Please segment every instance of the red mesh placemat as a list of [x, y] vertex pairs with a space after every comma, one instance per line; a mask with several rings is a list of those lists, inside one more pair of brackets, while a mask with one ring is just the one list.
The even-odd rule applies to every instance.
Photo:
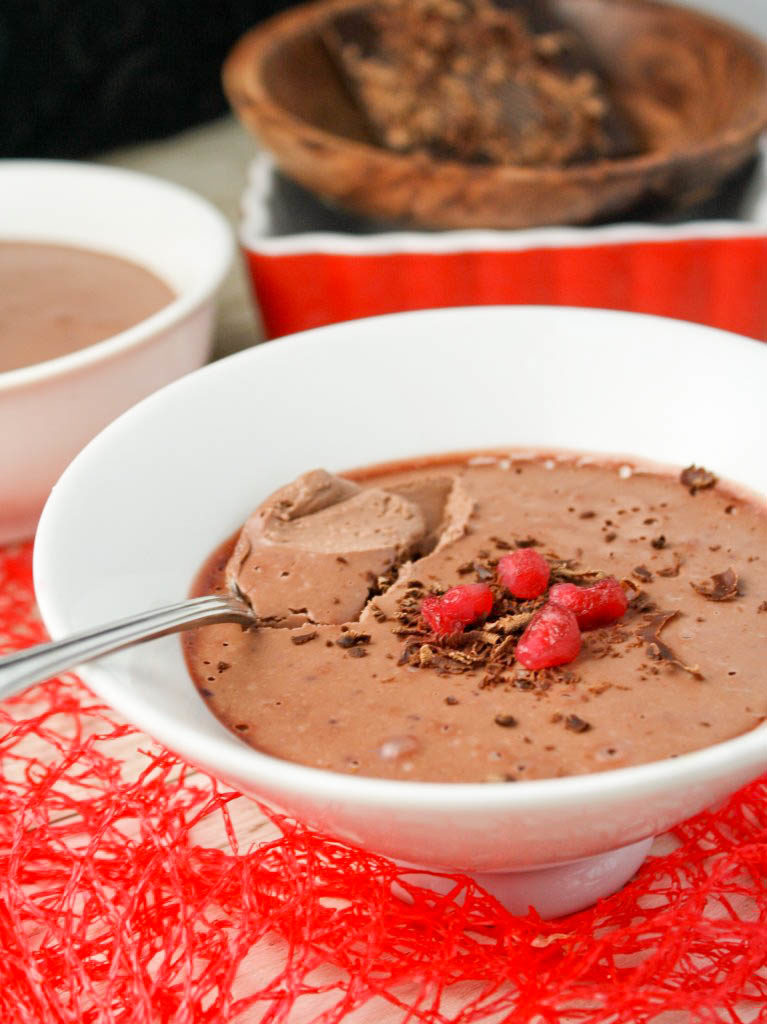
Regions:
[[[335, 842], [268, 811], [267, 828], [238, 837], [235, 809], [252, 804], [176, 759], [114, 716], [73, 679], [62, 679], [34, 688], [0, 709], [0, 1022], [7, 1024], [281, 1021], [542, 1022], [767, 1021], [767, 781], [758, 780], [714, 812], [702, 814], [663, 839], [632, 883], [596, 908], [553, 922], [514, 917], [460, 875], [448, 898], [409, 885], [410, 905], [391, 894], [400, 872], [391, 862]], [[29, 546], [0, 552], [0, 643], [5, 651], [41, 639], [44, 631], [34, 615]]]

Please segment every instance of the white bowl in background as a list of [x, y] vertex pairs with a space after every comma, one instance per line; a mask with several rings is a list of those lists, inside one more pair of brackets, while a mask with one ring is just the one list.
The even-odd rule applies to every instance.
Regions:
[[[303, 471], [319, 465], [335, 470], [430, 452], [529, 447], [624, 453], [673, 465], [704, 464], [762, 494], [767, 491], [763, 440], [767, 430], [767, 350], [757, 342], [696, 325], [633, 314], [561, 308], [499, 307], [411, 313], [334, 325], [240, 353], [185, 378], [144, 401], [106, 429], [78, 456], [55, 487], [42, 517], [35, 550], [35, 586], [45, 624], [54, 637], [186, 595], [198, 566], [266, 494]], [[764, 729], [673, 759], [590, 775], [518, 783], [513, 786], [395, 781], [336, 774], [276, 759], [248, 747], [214, 718], [188, 678], [177, 637], [167, 637], [83, 668], [82, 677], [102, 699], [176, 752], [247, 793], [268, 801], [322, 831], [411, 865], [468, 872], [518, 912], [531, 903], [546, 916], [574, 910], [619, 887], [642, 861], [652, 837], [728, 794], [767, 768], [767, 744]], [[738, 414], [720, 416], [723, 398], [731, 401]]]
[[232, 238], [227, 222], [207, 201], [176, 185], [129, 171], [75, 162], [0, 160], [0, 240], [49, 242], [94, 249], [129, 259], [151, 270], [173, 288], [177, 297], [166, 307], [123, 332], [71, 354], [0, 374], [0, 543], [31, 535], [51, 486], [75, 454], [106, 424], [144, 396], [206, 362], [211, 350], [215, 294], [232, 260]]

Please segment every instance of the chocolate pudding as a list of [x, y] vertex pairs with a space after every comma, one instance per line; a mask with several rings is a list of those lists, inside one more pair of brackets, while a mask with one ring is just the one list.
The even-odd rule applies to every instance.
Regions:
[[68, 354], [110, 337], [134, 325], [169, 304], [176, 297], [170, 287], [156, 275], [135, 263], [106, 253], [60, 245], [17, 241], [1, 241], [0, 246], [0, 372], [12, 370]]
[[[708, 471], [691, 466], [680, 475], [618, 460], [513, 453], [443, 457], [364, 469], [339, 478], [320, 470], [307, 473], [263, 502], [236, 537], [212, 554], [195, 583], [194, 593], [221, 591], [234, 584], [248, 597], [262, 625], [255, 629], [220, 624], [189, 633], [183, 640], [190, 673], [213, 713], [242, 739], [267, 754], [323, 769], [385, 778], [458, 782], [509, 782], [594, 772], [672, 757], [737, 736], [759, 724], [767, 714], [764, 650], [767, 637], [767, 588], [762, 559], [767, 548], [767, 510], [760, 500], [725, 487]], [[577, 596], [606, 578], [626, 593], [616, 620], [601, 628], [583, 627], [579, 652], [566, 664], [531, 671], [514, 654], [542, 607], [550, 611], [562, 583]], [[449, 634], [440, 634], [421, 612], [424, 601], [465, 585], [492, 590], [492, 609]], [[498, 563], [511, 552], [528, 549], [539, 552], [551, 572], [546, 591], [534, 598], [516, 598], [500, 583]]]

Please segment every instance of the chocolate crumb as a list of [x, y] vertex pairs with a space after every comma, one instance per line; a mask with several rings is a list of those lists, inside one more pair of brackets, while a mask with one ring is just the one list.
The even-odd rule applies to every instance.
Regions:
[[348, 560], [344, 557], [340, 555], [339, 555], [337, 556], [336, 557], [336, 561], [341, 564], [347, 565], [348, 564]]
[[517, 548], [527, 548], [541, 546], [538, 540], [532, 537], [522, 539], [515, 539], [514, 543]]
[[343, 648], [354, 648], [360, 645], [369, 643], [371, 638], [370, 634], [347, 631], [336, 640], [336, 644]]
[[597, 514], [594, 510], [587, 510], [580, 513], [579, 519], [585, 520], [595, 518]]
[[318, 635], [317, 631], [312, 631], [311, 633], [299, 634], [291, 637], [291, 642], [295, 645], [303, 645], [315, 639]]
[[695, 496], [698, 491], [714, 487], [719, 480], [714, 474], [702, 467], [699, 467], [693, 464], [682, 471], [680, 475], [680, 482], [688, 488], [690, 494]]
[[565, 726], [567, 729], [576, 733], [583, 733], [591, 729], [592, 725], [575, 714], [569, 714], [565, 720]]
[[217, 670], [219, 673], [223, 673], [231, 667], [231, 664], [225, 661], [219, 661], [217, 664]]
[[453, 696], [449, 696], [444, 699], [444, 703], [450, 706], [454, 706], [459, 704], [459, 700]]
[[767, 600], [761, 602], [757, 609], [757, 613], [762, 613], [767, 612]]
[[690, 582], [691, 587], [699, 594], [708, 600], [720, 602], [733, 600], [740, 596], [739, 577], [731, 567], [722, 573], [711, 575], [713, 586], [707, 582], [700, 583]]
[[361, 658], [367, 656], [367, 652], [364, 647], [360, 647], [356, 646], [349, 649], [348, 653], [350, 657]]
[[235, 727], [238, 731], [248, 731], [249, 727], [247, 724], [241, 723], [240, 724], [236, 724]]
[[473, 560], [468, 562], [464, 563], [457, 568], [457, 573], [460, 575], [465, 575], [469, 574], [474, 571], [474, 564]]
[[651, 582], [654, 578], [653, 574], [644, 564], [633, 568], [632, 574], [637, 578], [643, 582]]
[[495, 545], [498, 549], [502, 550], [507, 551], [512, 549], [513, 545], [499, 537], [495, 536], [491, 536], [490, 539]]
[[616, 532], [610, 531], [605, 535], [604, 539], [606, 543], [612, 543], [618, 536]]
[[676, 554], [674, 557], [674, 564], [660, 569], [656, 570], [658, 576], [666, 578], [675, 578], [679, 576], [680, 569], [684, 561]]
[[516, 727], [518, 723], [516, 718], [510, 714], [505, 714], [501, 713], [496, 715], [494, 719], [495, 723], [500, 726], [506, 728]]
[[665, 548], [667, 543], [666, 537], [663, 535], [659, 535], [659, 536], [651, 540], [651, 545], [655, 550], [661, 550]]
[[207, 698], [214, 697], [214, 692], [207, 688], [200, 687], [199, 690], [200, 694]]

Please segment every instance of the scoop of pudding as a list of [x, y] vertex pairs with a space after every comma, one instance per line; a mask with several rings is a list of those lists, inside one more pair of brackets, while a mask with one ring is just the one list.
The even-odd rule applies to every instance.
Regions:
[[434, 549], [443, 537], [449, 539], [462, 534], [473, 504], [450, 476], [435, 476], [400, 490], [362, 486], [319, 469], [304, 474], [269, 497], [253, 513], [243, 527], [226, 570], [227, 581], [244, 595], [261, 622], [292, 628], [305, 622], [336, 624], [357, 620], [380, 578], [415, 557]]

